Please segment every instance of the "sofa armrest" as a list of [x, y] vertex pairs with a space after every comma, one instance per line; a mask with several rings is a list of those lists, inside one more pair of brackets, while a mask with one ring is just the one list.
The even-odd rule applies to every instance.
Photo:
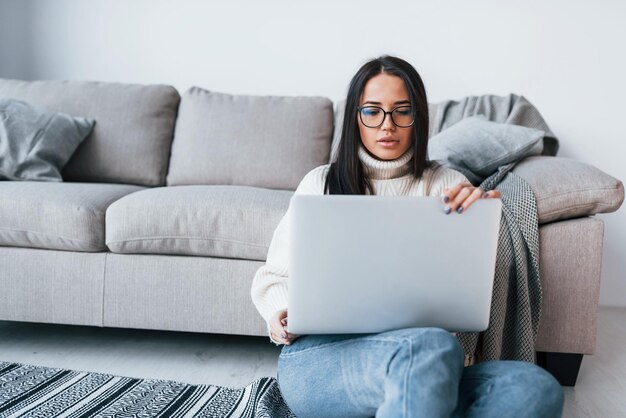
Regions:
[[621, 181], [588, 164], [576, 160], [558, 157], [540, 156], [527, 157], [516, 165], [513, 172], [527, 181], [534, 192], [537, 201], [539, 224], [560, 220], [593, 215], [597, 213], [608, 213], [616, 211], [621, 205], [624, 199], [624, 187]]

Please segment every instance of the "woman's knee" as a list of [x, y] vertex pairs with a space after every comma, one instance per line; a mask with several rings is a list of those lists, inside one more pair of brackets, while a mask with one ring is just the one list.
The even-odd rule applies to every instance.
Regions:
[[479, 378], [483, 380], [493, 382], [489, 385], [495, 396], [507, 396], [509, 400], [509, 409], [517, 411], [527, 413], [519, 416], [546, 417], [561, 417], [564, 400], [563, 389], [556, 379], [547, 371], [536, 365], [521, 361], [492, 361], [482, 363], [467, 369], [464, 373], [464, 378]]
[[551, 374], [544, 369], [536, 365], [523, 362], [514, 362], [519, 367], [515, 373], [517, 381], [523, 382], [526, 390], [534, 394], [533, 401], [537, 403], [537, 410], [546, 412], [553, 411], [544, 416], [561, 416], [564, 400], [564, 393], [561, 385]]

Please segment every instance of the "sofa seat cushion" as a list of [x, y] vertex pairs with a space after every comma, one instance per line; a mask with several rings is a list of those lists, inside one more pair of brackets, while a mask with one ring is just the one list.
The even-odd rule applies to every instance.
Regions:
[[607, 213], [616, 211], [621, 205], [624, 199], [624, 187], [621, 181], [592, 166], [576, 160], [566, 158], [543, 156], [527, 157], [514, 167], [513, 172], [527, 181], [535, 194], [537, 202], [539, 225], [559, 220], [589, 216], [599, 213]]
[[0, 181], [0, 246], [25, 247], [88, 252], [106, 251], [104, 225], [106, 208], [113, 202], [121, 197], [144, 188], [132, 185], [93, 183], [6, 181]]
[[111, 205], [106, 213], [106, 242], [109, 249], [116, 253], [138, 253], [192, 255], [257, 260], [265, 260], [274, 230], [287, 209], [293, 192], [244, 186], [227, 186], [223, 185], [207, 186], [197, 185], [155, 188], [128, 195]]

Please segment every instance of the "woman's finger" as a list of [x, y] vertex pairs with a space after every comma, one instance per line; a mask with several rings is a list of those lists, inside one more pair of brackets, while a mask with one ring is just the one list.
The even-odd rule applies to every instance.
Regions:
[[469, 195], [461, 204], [457, 209], [457, 212], [460, 214], [465, 212], [476, 200], [480, 199], [484, 195], [484, 191], [480, 188], [479, 187], [475, 189], [469, 194]]
[[281, 338], [286, 340], [288, 337], [288, 333], [285, 328], [286, 327], [280, 327], [277, 332], [279, 334]]
[[444, 209], [445, 213], [449, 213], [453, 211], [456, 211], [465, 200], [469, 196], [473, 190], [473, 186], [467, 187], [468, 186], [463, 186], [453, 199], [452, 199]]
[[293, 334], [288, 334], [288, 338], [285, 340], [287, 341], [286, 344], [288, 345], [292, 343], [295, 339], [299, 338], [299, 335]]
[[272, 322], [271, 327], [271, 332], [278, 337], [279, 337], [279, 340], [284, 340], [287, 336], [282, 326], [278, 325], [274, 322]]
[[280, 334], [274, 329], [273, 328], [270, 332], [270, 334], [273, 340], [280, 343], [282, 339], [280, 336]]
[[273, 340], [279, 343], [286, 344], [288, 341], [287, 333], [271, 331], [272, 338]]
[[287, 325], [287, 309], [283, 309], [276, 312], [270, 320], [270, 333], [273, 337], [272, 338], [276, 341], [281, 343], [285, 343], [287, 338], [286, 323]]
[[497, 190], [495, 190], [485, 191], [482, 197], [485, 198], [500, 198], [501, 196], [501, 192]]
[[450, 188], [447, 188], [443, 189], [442, 199], [443, 203], [448, 203], [453, 201], [461, 190], [465, 187], [473, 187], [471, 183], [467, 182], [462, 182]]
[[272, 331], [270, 334], [272, 340], [277, 343], [280, 344], [284, 344], [284, 340], [278, 336], [275, 332]]
[[290, 343], [294, 340], [299, 337], [299, 335], [287, 332], [286, 326], [279, 326], [281, 327], [272, 326], [271, 332], [275, 341], [286, 344]]
[[460, 183], [456, 185], [448, 189], [448, 188], [444, 189], [442, 197], [442, 201], [445, 203], [452, 201], [461, 189], [463, 187], [463, 183]]

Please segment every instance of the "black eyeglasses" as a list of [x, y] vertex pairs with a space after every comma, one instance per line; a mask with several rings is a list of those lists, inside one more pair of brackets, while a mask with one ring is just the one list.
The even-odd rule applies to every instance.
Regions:
[[414, 114], [412, 106], [399, 106], [388, 112], [386, 112], [383, 108], [376, 106], [365, 106], [357, 108], [361, 122], [367, 127], [372, 128], [380, 127], [384, 122], [386, 115], [389, 114], [393, 123], [398, 127], [405, 128], [412, 126], [414, 123]]

